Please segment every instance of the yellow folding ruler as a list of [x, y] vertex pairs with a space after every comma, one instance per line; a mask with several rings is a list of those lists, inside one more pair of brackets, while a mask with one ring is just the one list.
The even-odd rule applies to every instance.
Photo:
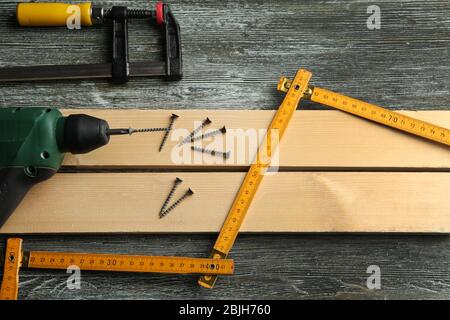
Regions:
[[[270, 165], [272, 152], [276, 149], [301, 99], [308, 88], [308, 84], [312, 74], [305, 70], [301, 69], [297, 73], [285, 98], [275, 115], [268, 129], [266, 136], [258, 150], [258, 153], [254, 162], [251, 166], [240, 188], [218, 237], [213, 250], [211, 257], [215, 259], [225, 259], [232, 247], [235, 241], [242, 223], [259, 186], [263, 178], [265, 172]], [[217, 278], [217, 275], [205, 275], [198, 280], [200, 285], [208, 288], [212, 288]], [[275, 140], [273, 136], [276, 132], [278, 136]]]
[[[234, 243], [245, 217], [264, 175], [264, 171], [268, 168], [270, 161], [270, 152], [275, 146], [270, 134], [274, 129], [279, 131], [279, 141], [282, 137], [302, 97], [352, 114], [429, 140], [450, 146], [450, 130], [436, 125], [432, 124], [352, 98], [348, 97], [320, 88], [309, 86], [309, 80], [313, 74], [301, 68], [293, 80], [282, 77], [278, 85], [278, 90], [286, 93], [286, 97], [273, 118], [267, 134], [258, 150], [258, 155], [255, 161], [251, 166], [236, 196], [213, 249], [211, 258], [226, 258]], [[207, 288], [213, 288], [218, 275], [204, 275], [199, 279], [199, 284]], [[266, 154], [266, 159], [261, 160], [260, 152], [269, 150]]]
[[62, 269], [66, 270], [69, 266], [76, 266], [83, 270], [123, 272], [156, 273], [187, 274], [200, 274], [229, 275], [234, 272], [234, 264], [232, 260], [180, 257], [147, 256], [109, 254], [78, 253], [62, 252], [22, 251], [22, 239], [16, 238], [12, 238], [7, 241], [6, 257], [5, 255], [3, 278], [0, 293], [0, 300], [16, 300], [18, 295], [19, 271], [21, 267], [25, 268], [46, 269]]
[[[450, 130], [424, 121], [420, 120], [362, 101], [321, 88], [311, 86], [306, 90], [305, 98], [318, 103], [349, 113], [366, 119], [378, 123], [445, 145], [450, 146]], [[280, 80], [279, 91], [288, 92], [291, 85], [292, 81], [284, 77]]]

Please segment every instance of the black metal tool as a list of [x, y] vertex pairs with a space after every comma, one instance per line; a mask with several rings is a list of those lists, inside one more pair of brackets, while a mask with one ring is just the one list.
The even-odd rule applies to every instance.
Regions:
[[[23, 81], [73, 79], [110, 78], [114, 84], [125, 84], [130, 77], [163, 77], [169, 80], [180, 80], [182, 76], [182, 54], [180, 28], [168, 4], [157, 2], [155, 10], [147, 10], [129, 9], [123, 6], [115, 6], [110, 9], [92, 6], [89, 2], [79, 5], [82, 16], [82, 26], [90, 26], [96, 24], [101, 24], [106, 21], [111, 21], [113, 26], [113, 46], [111, 63], [64, 65], [24, 66], [0, 68], [0, 82], [13, 81]], [[165, 39], [165, 61], [146, 61], [130, 62], [128, 55], [128, 21], [132, 19], [146, 19], [156, 24], [161, 30]], [[17, 16], [20, 26], [65, 26], [68, 15], [67, 10], [67, 4], [49, 3], [20, 3], [17, 8]]]
[[48, 108], [28, 108], [0, 108], [0, 228], [14, 211], [29, 191], [34, 185], [51, 178], [60, 169], [65, 153], [80, 154], [91, 152], [108, 144], [111, 136], [149, 132], [166, 131], [168, 128], [152, 128], [132, 129], [110, 128], [108, 123], [104, 120], [83, 114], [74, 114], [64, 117], [59, 110]]

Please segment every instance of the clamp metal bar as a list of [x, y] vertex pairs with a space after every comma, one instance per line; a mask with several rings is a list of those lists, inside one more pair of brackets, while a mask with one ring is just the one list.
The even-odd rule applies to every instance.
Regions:
[[[114, 84], [122, 84], [127, 82], [129, 77], [163, 77], [169, 80], [180, 80], [182, 76], [182, 53], [180, 31], [180, 27], [168, 5], [158, 1], [155, 10], [143, 10], [131, 9], [121, 6], [115, 6], [109, 9], [93, 7], [91, 13], [96, 23], [102, 22], [106, 20], [112, 20], [113, 28], [113, 38], [112, 59], [111, 63], [87, 64], [55, 65], [19, 66], [0, 68], [0, 82], [23, 81], [54, 80], [85, 79], [110, 78]], [[128, 23], [129, 19], [146, 19], [155, 23], [161, 29], [162, 35], [165, 39], [165, 59], [161, 61], [140, 61], [130, 62], [128, 50]], [[22, 22], [32, 18], [37, 18], [29, 26], [39, 25], [46, 16], [45, 10], [53, 9], [53, 4], [45, 4], [38, 17], [32, 16], [38, 13], [33, 11], [34, 6], [43, 5], [38, 3], [22, 4], [17, 8], [22, 8], [21, 14]], [[58, 25], [62, 22], [58, 20]]]

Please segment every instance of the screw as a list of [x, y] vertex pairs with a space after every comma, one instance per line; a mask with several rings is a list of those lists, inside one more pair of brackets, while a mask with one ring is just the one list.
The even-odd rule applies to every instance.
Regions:
[[189, 142], [190, 142], [193, 137], [206, 126], [213, 122], [208, 118], [206, 118], [201, 124], [200, 126], [199, 126], [193, 131], [184, 139], [180, 142], [179, 146], [180, 146]]
[[172, 114], [169, 125], [161, 143], [159, 148], [159, 152], [161, 152], [163, 148], [166, 143], [169, 133], [172, 129], [174, 122], [179, 116], [175, 114]]
[[[154, 10], [136, 9], [128, 9], [127, 14], [128, 19], [136, 19], [151, 18], [155, 17], [156, 13]], [[112, 13], [112, 9], [110, 8], [105, 8], [104, 11], [103, 15], [103, 19], [111, 19]]]
[[204, 139], [220, 134], [225, 134], [226, 132], [226, 127], [224, 126], [223, 128], [212, 131], [208, 133], [201, 135], [203, 136], [193, 137], [191, 138], [191, 142]]
[[160, 214], [160, 219], [167, 215], [167, 214], [173, 210], [182, 202], [188, 197], [193, 195], [195, 193], [189, 188], [183, 196], [178, 199], [175, 203], [166, 210]]
[[182, 181], [181, 179], [177, 177], [175, 180], [174, 184], [165, 201], [160, 211], [160, 216], [162, 215], [172, 197], [173, 197], [174, 194], [176, 189], [178, 186]]
[[195, 151], [204, 153], [209, 154], [213, 156], [221, 156], [225, 159], [228, 159], [230, 156], [231, 151], [225, 152], [219, 151], [202, 148], [194, 146], [191, 146], [191, 149]]

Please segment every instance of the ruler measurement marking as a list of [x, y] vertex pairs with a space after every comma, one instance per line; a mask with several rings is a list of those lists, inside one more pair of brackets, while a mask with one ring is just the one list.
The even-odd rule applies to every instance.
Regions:
[[34, 251], [29, 254], [28, 268], [47, 269], [66, 269], [71, 265], [76, 265], [82, 270], [109, 271], [138, 272], [171, 273], [190, 273], [229, 274], [233, 273], [233, 264], [231, 260], [214, 260], [210, 258], [184, 258], [180, 257], [140, 256], [116, 255], [102, 254], [67, 253], [44, 252]]
[[[246, 214], [263, 179], [265, 170], [269, 168], [272, 155], [272, 151], [276, 149], [300, 101], [308, 87], [308, 82], [311, 77], [311, 73], [305, 70], [300, 70], [295, 77], [292, 87], [288, 92], [284, 100], [278, 109], [267, 131], [266, 136], [258, 149], [255, 161], [251, 166], [240, 187], [238, 193], [226, 218], [213, 249], [212, 258], [226, 258], [235, 241]], [[200, 278], [199, 284], [208, 288], [212, 288], [217, 278], [215, 275], [207, 275]], [[278, 132], [278, 138], [273, 141], [271, 133]]]
[[389, 110], [383, 108], [366, 102], [349, 97], [321, 88], [315, 87], [311, 96], [311, 100], [355, 115], [393, 128], [408, 132], [426, 139], [445, 144], [450, 146], [450, 130], [442, 127]]
[[22, 239], [16, 238], [8, 239], [7, 244], [6, 257], [4, 267], [4, 274], [0, 292], [0, 300], [13, 300], [17, 299], [18, 291], [19, 269], [21, 265], [22, 259]]
[[17, 300], [19, 285], [19, 272], [22, 265], [27, 268], [42, 269], [66, 269], [73, 264], [84, 270], [114, 272], [135, 272], [158, 273], [191, 274], [229, 275], [234, 273], [234, 261], [227, 259], [197, 258], [183, 257], [149, 256], [114, 254], [79, 253], [38, 251], [22, 252], [22, 239], [18, 238], [11, 238], [7, 240], [6, 256], [0, 294], [0, 300]]

